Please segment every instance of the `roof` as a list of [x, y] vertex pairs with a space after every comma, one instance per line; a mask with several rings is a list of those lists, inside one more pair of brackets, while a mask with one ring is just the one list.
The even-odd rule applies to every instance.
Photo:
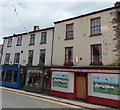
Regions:
[[56, 24], [68, 21], [73, 20], [84, 17], [96, 14], [107, 11], [115, 9], [120, 8], [120, 6], [116, 7], [112, 7], [104, 9], [97, 11], [92, 12], [87, 14], [82, 15], [71, 18], [67, 19], [54, 22], [54, 24]]
[[15, 37], [28, 34], [29, 33], [31, 33], [43, 31], [47, 30], [54, 29], [54, 27], [48, 27], [50, 28], [46, 28], [35, 31], [31, 31], [27, 33], [16, 34], [11, 36], [5, 37], [3, 37], [3, 39], [12, 38], [10, 37]]

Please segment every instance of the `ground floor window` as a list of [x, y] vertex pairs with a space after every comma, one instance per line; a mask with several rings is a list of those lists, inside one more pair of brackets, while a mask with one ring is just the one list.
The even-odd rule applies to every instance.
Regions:
[[11, 83], [16, 84], [17, 81], [18, 71], [7, 70], [3, 70], [1, 73], [1, 81]]
[[41, 74], [39, 73], [34, 73], [30, 72], [29, 74], [28, 72], [28, 78], [27, 79], [26, 86], [28, 86], [39, 87], [37, 88], [41, 87]]

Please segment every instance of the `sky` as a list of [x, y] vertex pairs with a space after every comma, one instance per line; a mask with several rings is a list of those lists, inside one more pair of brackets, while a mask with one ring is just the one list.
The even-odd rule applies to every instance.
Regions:
[[[5, 37], [15, 34], [23, 33], [27, 31], [32, 31], [34, 26], [37, 25], [41, 28], [41, 29], [46, 28], [53, 26], [55, 21], [63, 20], [69, 18], [79, 16], [83, 14], [88, 14], [86, 13], [92, 12], [103, 9], [108, 8], [114, 6], [115, 0], [108, 0], [105, 2], [104, 2], [105, 0], [97, 0], [97, 3], [96, 0], [0, 0], [0, 45], [2, 42], [2, 38]], [[17, 15], [16, 13], [17, 11]]]

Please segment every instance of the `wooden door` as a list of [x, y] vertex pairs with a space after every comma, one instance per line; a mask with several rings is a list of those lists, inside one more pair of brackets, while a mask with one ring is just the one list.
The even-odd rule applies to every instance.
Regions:
[[78, 76], [76, 79], [76, 86], [77, 84], [76, 89], [76, 94], [77, 98], [80, 98], [85, 99], [86, 97], [86, 77], [84, 76]]

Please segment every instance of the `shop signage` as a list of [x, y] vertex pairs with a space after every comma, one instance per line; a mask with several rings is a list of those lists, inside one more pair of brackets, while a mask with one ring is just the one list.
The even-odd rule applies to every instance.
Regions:
[[55, 71], [65, 71], [70, 72], [68, 71], [73, 72], [85, 72], [92, 73], [90, 72], [94, 73], [92, 72], [103, 73], [118, 73], [116, 74], [120, 73], [120, 70], [108, 70], [94, 69], [69, 69], [57, 68], [53, 68], [50, 70]]
[[93, 77], [93, 92], [101, 93], [115, 95], [120, 95], [120, 81], [119, 83], [120, 79], [119, 78], [115, 78], [101, 77]]
[[52, 86], [54, 86], [64, 88], [68, 88], [68, 80], [69, 76], [67, 75], [52, 75]]

